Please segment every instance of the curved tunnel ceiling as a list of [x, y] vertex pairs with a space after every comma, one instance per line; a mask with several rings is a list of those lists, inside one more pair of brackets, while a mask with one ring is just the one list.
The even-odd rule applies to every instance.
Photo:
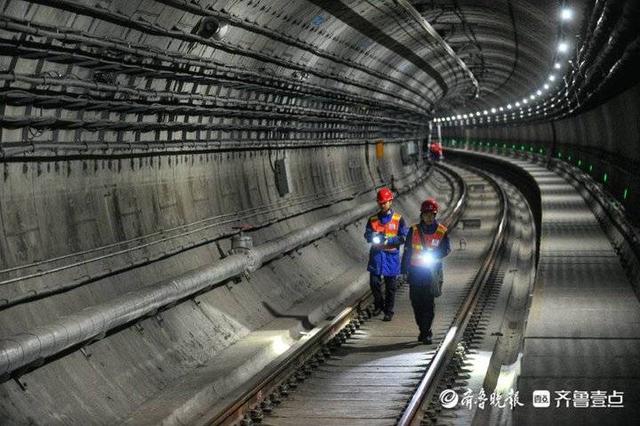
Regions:
[[[462, 110], [486, 109], [522, 98], [539, 87], [552, 67], [559, 36], [573, 38], [579, 32], [589, 1], [571, 2], [575, 18], [562, 29], [558, 16], [562, 2], [432, 0], [410, 2], [361, 0], [352, 2], [316, 0], [293, 3], [255, 0], [185, 2], [178, 0], [158, 0], [141, 2], [60, 0], [54, 4], [46, 0], [6, 1], [1, 17], [6, 37], [2, 43], [7, 73], [3, 77], [6, 87], [30, 91], [29, 96], [12, 93], [9, 103], [26, 105], [33, 100], [34, 92], [39, 90], [37, 104], [49, 106], [48, 114], [33, 116], [29, 107], [14, 116], [5, 112], [3, 122], [7, 128], [34, 128], [39, 133], [59, 129], [76, 129], [75, 139], [81, 139], [80, 130], [101, 130], [150, 132], [172, 127], [205, 131], [207, 125], [170, 123], [162, 116], [129, 126], [91, 121], [63, 112], [73, 109], [74, 100], [57, 105], [45, 96], [62, 92], [78, 101], [82, 91], [91, 91], [90, 97], [142, 98], [151, 103], [155, 93], [170, 98], [172, 93], [181, 93], [168, 103], [198, 102], [197, 97], [213, 90], [224, 79], [226, 87], [242, 91], [279, 86], [283, 96], [313, 96], [341, 98], [352, 104], [368, 104], [378, 111], [361, 110], [366, 116], [397, 118], [399, 113], [413, 123], [410, 127], [421, 133], [425, 119]], [[204, 20], [214, 18], [226, 28], [219, 37], [199, 32]], [[379, 122], [378, 136], [395, 134], [399, 131]], [[16, 138], [8, 132], [1, 140], [12, 143]], [[216, 95], [207, 95], [200, 102], [213, 102]], [[184, 112], [203, 113], [198, 108]], [[418, 12], [428, 24], [419, 21]], [[298, 123], [301, 129], [312, 128]], [[55, 79], [60, 85], [49, 85]]]
[[[19, 418], [52, 408], [127, 417], [144, 401], [153, 401], [166, 383], [200, 368], [173, 369], [175, 359], [158, 359], [150, 375], [148, 353], [131, 344], [144, 340], [160, 354], [180, 349], [170, 334], [148, 330], [149, 341], [130, 323], [175, 306], [180, 321], [215, 323], [220, 316], [175, 303], [202, 294], [213, 309], [226, 309], [239, 323], [202, 338], [181, 334], [204, 360], [215, 362], [215, 353], [276, 317], [263, 308], [265, 295], [285, 313], [295, 300], [281, 296], [291, 288], [301, 300], [332, 281], [339, 286], [359, 274], [361, 229], [352, 227], [344, 247], [324, 232], [376, 211], [371, 196], [383, 184], [414, 193], [405, 210], [418, 212], [422, 199], [444, 193], [436, 184], [417, 189], [426, 178], [422, 161], [435, 132], [445, 147], [465, 145], [520, 150], [573, 161], [606, 184], [638, 218], [639, 85], [609, 103], [613, 85], [628, 86], [637, 81], [637, 68], [640, 42], [637, 28], [639, 1], [403, 0], [9, 0], [0, 3], [0, 334], [9, 351], [0, 346], [0, 378], [29, 369], [48, 374], [39, 401], [34, 386], [26, 394], [14, 386]], [[245, 271], [244, 260], [229, 268], [226, 259], [240, 224], [251, 224], [254, 246], [269, 245], [269, 261], [301, 243], [289, 233], [296, 228], [313, 241], [319, 238], [336, 262], [317, 268], [313, 256], [282, 259], [284, 268], [309, 273], [309, 285], [299, 285], [298, 276], [285, 280], [265, 269], [262, 279], [245, 280], [239, 298], [223, 282]], [[113, 403], [93, 399], [93, 376], [81, 370], [72, 382], [58, 385], [76, 365], [73, 349], [95, 338], [106, 340], [121, 360], [102, 369], [106, 389], [116, 383], [137, 392]], [[520, 100], [542, 85], [557, 57], [557, 41], [569, 37], [575, 62], [559, 71], [557, 86], [535, 105], [548, 117], [530, 125], [520, 109], [517, 120], [484, 121], [481, 111]], [[465, 124], [438, 126], [443, 115], [471, 113]], [[557, 14], [564, 3], [574, 8], [574, 20], [561, 28]], [[131, 358], [139, 365], [121, 384], [117, 372]], [[58, 403], [66, 386], [74, 389], [77, 404]], [[585, 106], [597, 106], [575, 117], [561, 119]], [[175, 294], [174, 276], [183, 288]]]

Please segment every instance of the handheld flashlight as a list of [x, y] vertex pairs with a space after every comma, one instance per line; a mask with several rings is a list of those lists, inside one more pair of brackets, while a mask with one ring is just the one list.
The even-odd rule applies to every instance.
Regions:
[[420, 258], [422, 262], [425, 266], [432, 266], [436, 263], [437, 259], [431, 251], [425, 251], [420, 254]]
[[383, 235], [379, 233], [375, 233], [372, 238], [372, 243], [375, 244], [379, 244], [383, 243], [385, 239]]

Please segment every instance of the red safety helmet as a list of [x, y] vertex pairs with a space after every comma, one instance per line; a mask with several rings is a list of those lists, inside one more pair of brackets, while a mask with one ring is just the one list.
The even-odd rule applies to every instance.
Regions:
[[420, 208], [421, 213], [430, 212], [436, 214], [438, 211], [439, 206], [435, 199], [431, 198], [426, 199], [421, 205], [421, 210]]
[[385, 187], [382, 187], [377, 193], [377, 201], [379, 204], [383, 204], [394, 199], [394, 198], [393, 194], [391, 190]]

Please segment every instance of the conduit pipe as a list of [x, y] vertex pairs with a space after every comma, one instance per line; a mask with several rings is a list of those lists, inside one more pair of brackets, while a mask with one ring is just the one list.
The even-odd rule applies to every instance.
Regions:
[[479, 84], [473, 73], [449, 45], [435, 30], [427, 21], [413, 6], [408, 0], [395, 0], [395, 3], [404, 9], [424, 30], [435, 43], [442, 47], [450, 59], [452, 59], [460, 68], [470, 81], [474, 88], [474, 92], [473, 97], [476, 98], [479, 96]]
[[46, 359], [78, 345], [103, 338], [111, 330], [156, 313], [160, 309], [174, 304], [199, 292], [238, 275], [256, 270], [265, 263], [278, 257], [302, 245], [307, 244], [359, 219], [373, 214], [377, 209], [376, 202], [367, 202], [337, 217], [320, 221], [309, 227], [291, 232], [276, 240], [260, 245], [245, 253], [232, 254], [213, 265], [196, 269], [176, 278], [167, 280], [127, 293], [103, 303], [85, 308], [78, 312], [61, 318], [51, 324], [35, 328], [0, 340], [0, 382], [6, 380], [16, 371], [41, 365]]
[[110, 330], [146, 316], [155, 314], [159, 309], [177, 302], [193, 294], [243, 273], [255, 271], [263, 264], [303, 244], [308, 243], [375, 211], [378, 206], [373, 202], [369, 202], [339, 217], [323, 220], [307, 228], [292, 232], [279, 239], [256, 247], [246, 253], [233, 254], [210, 266], [199, 268], [174, 279], [167, 280], [130, 292], [104, 303], [85, 308], [77, 313], [63, 317], [52, 324], [40, 327], [0, 340], [0, 376], [5, 376], [23, 367], [41, 363], [43, 360], [81, 343], [104, 337]]

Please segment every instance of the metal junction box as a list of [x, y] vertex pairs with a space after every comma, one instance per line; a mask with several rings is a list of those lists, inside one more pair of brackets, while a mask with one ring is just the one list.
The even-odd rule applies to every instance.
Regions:
[[286, 158], [281, 159], [276, 159], [274, 169], [276, 186], [280, 196], [284, 196], [290, 192], [289, 174], [288, 162]]

